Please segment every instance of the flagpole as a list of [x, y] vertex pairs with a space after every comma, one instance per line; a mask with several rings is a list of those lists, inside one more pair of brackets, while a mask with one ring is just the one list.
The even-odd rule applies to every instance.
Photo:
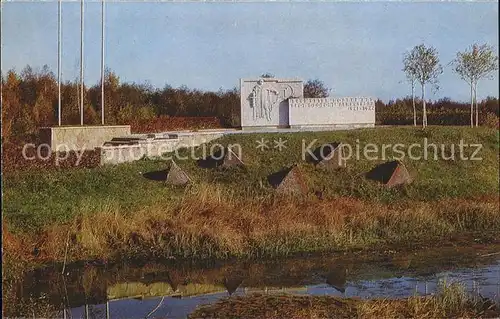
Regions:
[[101, 7], [101, 124], [104, 125], [105, 123], [105, 114], [104, 93], [104, 51], [105, 23], [105, 0], [102, 0]]
[[3, 0], [0, 0], [0, 107], [3, 107], [3, 74], [2, 53], [3, 49], [2, 42], [2, 26], [3, 4]]
[[61, 21], [62, 17], [62, 0], [59, 0], [58, 3], [58, 125], [61, 126], [62, 119], [61, 118], [61, 39], [62, 25]]
[[80, 25], [81, 30], [80, 31], [80, 116], [80, 124], [83, 125], [84, 123], [84, 116], [83, 112], [84, 108], [84, 73], [83, 69], [84, 65], [84, 0], [81, 0]]

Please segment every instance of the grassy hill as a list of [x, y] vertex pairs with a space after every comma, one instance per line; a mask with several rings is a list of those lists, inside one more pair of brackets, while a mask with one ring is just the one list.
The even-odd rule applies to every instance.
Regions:
[[[380, 244], [396, 244], [432, 238], [441, 238], [473, 232], [493, 233], [500, 228], [500, 214], [498, 210], [498, 154], [499, 138], [497, 129], [454, 127], [430, 127], [425, 130], [410, 127], [358, 129], [353, 131], [230, 135], [194, 150], [185, 149], [173, 155], [187, 156], [193, 153], [200, 159], [216, 143], [224, 145], [241, 145], [245, 169], [201, 169], [195, 159], [175, 159], [193, 180], [190, 186], [174, 187], [161, 182], [145, 178], [142, 174], [165, 170], [170, 164], [165, 160], [142, 160], [132, 163], [89, 169], [76, 169], [21, 172], [10, 172], [4, 176], [4, 221], [10, 231], [20, 238], [31, 241], [49, 258], [60, 259], [67, 235], [71, 233], [73, 258], [123, 255], [138, 256], [142, 255], [190, 257], [269, 256], [284, 255], [296, 252], [371, 247]], [[359, 147], [361, 157], [347, 160], [347, 169], [336, 172], [325, 172], [304, 160], [302, 150], [313, 142], [314, 147], [329, 142], [349, 143], [355, 152]], [[390, 189], [365, 179], [363, 174], [376, 165], [402, 154], [394, 152], [394, 145], [399, 143], [406, 155], [403, 161], [415, 181], [411, 185]], [[303, 196], [284, 197], [275, 195], [275, 191], [267, 181], [267, 176], [293, 164], [299, 164], [310, 192]], [[429, 146], [427, 159], [409, 159], [407, 150], [413, 144], [424, 145], [425, 141], [438, 147], [438, 160], [434, 159], [434, 148]], [[482, 160], [460, 160], [460, 141], [464, 144], [481, 144], [476, 157]], [[379, 146], [376, 161], [363, 157], [363, 147], [369, 143]], [[463, 156], [470, 157], [478, 147], [464, 147]], [[267, 140], [268, 149], [258, 150], [256, 141]], [[287, 141], [281, 151], [273, 147], [280, 138]], [[413, 156], [425, 155], [417, 145], [413, 150]], [[455, 154], [455, 160], [442, 160], [443, 153], [447, 158]], [[382, 145], [391, 145], [382, 154]]]

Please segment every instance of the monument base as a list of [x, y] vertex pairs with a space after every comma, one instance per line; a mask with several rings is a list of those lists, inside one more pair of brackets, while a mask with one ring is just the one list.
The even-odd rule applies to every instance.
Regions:
[[274, 130], [279, 128], [283, 128], [284, 127], [276, 126], [243, 126], [241, 127], [242, 131], [254, 131], [263, 130], [261, 131], [270, 130]]
[[344, 129], [363, 128], [370, 128], [375, 126], [375, 124], [373, 123], [352, 123], [350, 124], [327, 124], [329, 125], [321, 124], [316, 125], [312, 124], [296, 125], [290, 125], [291, 129], [307, 129], [312, 128], [320, 130], [322, 129], [327, 130], [340, 130]]

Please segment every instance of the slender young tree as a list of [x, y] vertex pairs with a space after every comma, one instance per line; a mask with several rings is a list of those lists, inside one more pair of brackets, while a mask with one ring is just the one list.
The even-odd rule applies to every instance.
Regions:
[[478, 118], [479, 116], [477, 100], [477, 84], [480, 79], [490, 77], [494, 71], [498, 69], [498, 58], [495, 54], [492, 46], [485, 44], [481, 45], [475, 44], [462, 52], [458, 52], [456, 58], [450, 63], [454, 66], [454, 71], [464, 80], [470, 85], [471, 110], [470, 119], [472, 128], [474, 125], [474, 105], [475, 107], [475, 125], [478, 126]]
[[405, 73], [408, 81], [411, 86], [411, 91], [413, 111], [413, 118], [414, 126], [417, 126], [417, 119], [415, 101], [415, 87], [417, 76], [416, 68], [415, 63], [416, 58], [412, 55], [413, 51], [412, 51], [404, 53], [403, 62], [404, 66], [403, 70]]
[[415, 79], [420, 83], [423, 106], [423, 115], [422, 124], [424, 128], [427, 126], [427, 115], [425, 95], [426, 86], [427, 84], [434, 85], [437, 90], [438, 88], [437, 84], [438, 82], [437, 78], [443, 71], [439, 61], [437, 50], [433, 47], [427, 47], [423, 44], [414, 47], [408, 55], [411, 59], [410, 65], [412, 65], [415, 71]]

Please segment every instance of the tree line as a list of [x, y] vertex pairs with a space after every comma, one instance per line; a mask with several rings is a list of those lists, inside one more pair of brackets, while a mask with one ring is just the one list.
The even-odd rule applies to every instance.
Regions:
[[[105, 70], [105, 124], [134, 124], [147, 122], [156, 123], [159, 118], [166, 119], [174, 117], [195, 117], [202, 121], [207, 121], [207, 117], [216, 118], [222, 127], [238, 127], [240, 118], [240, 101], [239, 90], [236, 88], [214, 92], [191, 89], [184, 86], [174, 88], [168, 85], [162, 88], [154, 88], [151, 84], [123, 83], [113, 71]], [[2, 141], [36, 134], [39, 127], [58, 125], [58, 88], [56, 78], [47, 66], [37, 71], [28, 66], [18, 73], [13, 70], [2, 76]], [[376, 110], [378, 124], [408, 124], [408, 114], [411, 118], [413, 104], [413, 123], [416, 124], [416, 118], [423, 119], [426, 113], [415, 110], [415, 105], [426, 103], [425, 99], [418, 100], [414, 96], [413, 99], [401, 99], [385, 104], [378, 100]], [[80, 125], [80, 103], [79, 84], [77, 80], [64, 82], [61, 86], [62, 104], [62, 125]], [[101, 123], [101, 89], [99, 84], [84, 88], [84, 124], [89, 125], [97, 125]], [[446, 116], [446, 124], [463, 125], [463, 112], [468, 108], [466, 104], [445, 99], [429, 105], [434, 115], [438, 110]], [[329, 90], [322, 81], [317, 79], [307, 81], [304, 86], [304, 97], [328, 97]], [[490, 98], [477, 104], [483, 111], [478, 115], [490, 113], [498, 116], [498, 99]]]
[[[423, 123], [423, 100], [414, 96], [406, 96], [408, 97], [392, 100], [386, 103], [378, 99], [375, 104], [376, 114], [376, 123], [379, 125], [413, 125], [417, 122]], [[466, 102], [460, 102], [454, 101], [448, 98], [443, 98], [435, 101], [427, 100], [426, 104], [428, 120], [428, 125], [470, 125], [470, 115], [469, 104]], [[478, 124], [491, 127], [498, 128], [499, 104], [498, 98], [494, 97], [488, 97], [478, 102]]]
[[[176, 88], [167, 85], [160, 89], [146, 83], [123, 83], [115, 73], [107, 69], [105, 73], [104, 83], [105, 125], [130, 124], [134, 127], [149, 127], [143, 123], [161, 124], [159, 119], [168, 121], [174, 117], [195, 117], [208, 122], [209, 127], [214, 125], [210, 118], [216, 118], [222, 127], [236, 127], [240, 125], [240, 98], [238, 88], [214, 92], [197, 90], [183, 86]], [[36, 134], [39, 127], [58, 125], [58, 85], [54, 74], [46, 65], [39, 71], [27, 65], [21, 72], [9, 71], [2, 78], [2, 120], [2, 137], [4, 141], [14, 137], [22, 137]], [[61, 83], [61, 125], [80, 125], [80, 83], [76, 80]], [[84, 86], [83, 112], [85, 125], [97, 125], [101, 123], [101, 87], [99, 83], [93, 86]], [[326, 97], [328, 90], [320, 80], [309, 80], [305, 86], [305, 93], [310, 97]], [[275, 77], [269, 73], [263, 77]], [[192, 124], [196, 121], [190, 120], [186, 124]]]
[[[163, 88], [158, 89], [147, 83], [122, 83], [117, 75], [110, 70], [106, 70], [104, 84], [105, 124], [131, 124], [137, 122], [151, 121], [158, 117], [217, 117], [223, 126], [233, 126], [238, 124], [239, 118], [239, 93], [236, 88], [214, 92], [208, 92], [190, 89], [184, 86], [176, 88], [167, 85]], [[27, 65], [20, 73], [10, 70], [3, 78], [2, 137], [24, 136], [36, 133], [39, 127], [58, 125], [58, 90], [57, 81], [53, 73], [45, 65], [39, 72]], [[80, 125], [80, 84], [77, 80], [62, 82], [61, 89], [62, 103], [61, 111], [62, 125]], [[99, 83], [93, 86], [84, 86], [84, 98], [83, 105], [84, 125], [97, 125], [101, 123], [101, 87]]]

